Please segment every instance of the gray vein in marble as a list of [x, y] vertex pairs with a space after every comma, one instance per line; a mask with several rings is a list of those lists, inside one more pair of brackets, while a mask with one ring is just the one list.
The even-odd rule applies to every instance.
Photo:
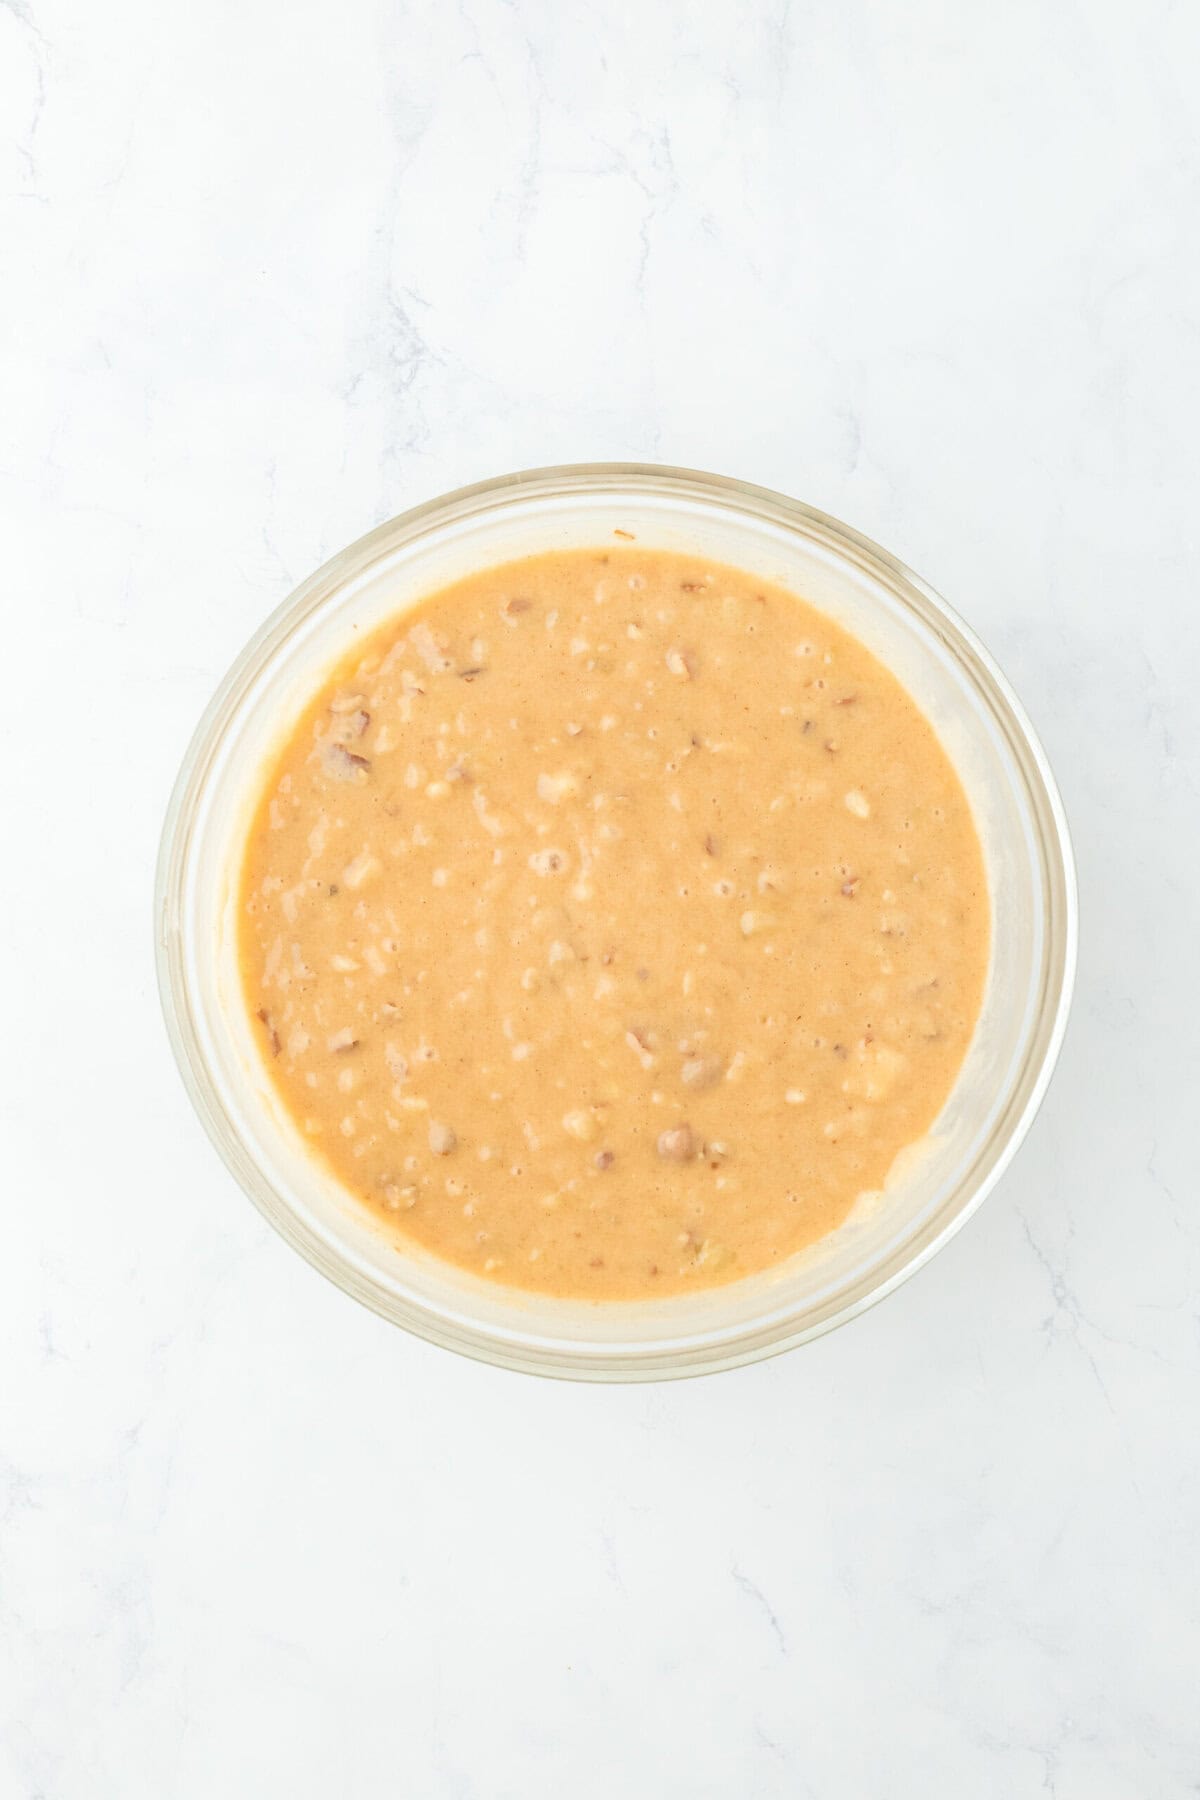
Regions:
[[1077, 1297], [1067, 1283], [1061, 1271], [1056, 1268], [1035, 1238], [1029, 1223], [1024, 1214], [1018, 1213], [1026, 1240], [1049, 1279], [1055, 1310], [1045, 1318], [1042, 1328], [1047, 1337], [1053, 1337], [1058, 1317], [1064, 1317], [1068, 1322], [1073, 1340], [1087, 1362], [1095, 1381], [1110, 1411], [1115, 1412], [1111, 1396], [1094, 1355], [1081, 1335], [1084, 1323], [1097, 1330], [1083, 1316]]
[[779, 1649], [781, 1655], [787, 1657], [788, 1647], [783, 1629], [775, 1612], [763, 1591], [736, 1565], [731, 1566], [731, 1575], [738, 1589], [750, 1599], [762, 1612]]
[[1159, 1140], [1156, 1136], [1152, 1143], [1145, 1165], [1145, 1170], [1152, 1183], [1165, 1197], [1177, 1222], [1182, 1225], [1183, 1219], [1178, 1199], [1172, 1186], [1164, 1176], [1158, 1166]]
[[625, 1592], [625, 1584], [618, 1560], [614, 1535], [609, 1531], [601, 1531], [599, 1536], [605, 1563], [612, 1584], [621, 1591]]
[[275, 542], [273, 524], [277, 508], [278, 462], [274, 457], [265, 469], [266, 494], [266, 506], [261, 531], [261, 537], [264, 549], [269, 558], [277, 565], [288, 587], [296, 585], [287, 561]]
[[25, 0], [0, 0], [0, 6], [24, 28], [30, 39], [35, 84], [34, 103], [23, 135], [16, 145], [29, 187], [23, 197], [45, 200], [34, 188], [37, 179], [36, 140], [47, 100], [47, 82], [46, 61], [49, 53], [46, 40]]

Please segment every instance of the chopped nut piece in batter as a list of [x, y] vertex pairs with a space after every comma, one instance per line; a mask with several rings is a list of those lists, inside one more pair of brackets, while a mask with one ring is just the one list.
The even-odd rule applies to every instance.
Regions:
[[695, 1140], [690, 1125], [683, 1123], [661, 1133], [657, 1140], [658, 1155], [667, 1161], [684, 1162], [690, 1159], [695, 1152]]

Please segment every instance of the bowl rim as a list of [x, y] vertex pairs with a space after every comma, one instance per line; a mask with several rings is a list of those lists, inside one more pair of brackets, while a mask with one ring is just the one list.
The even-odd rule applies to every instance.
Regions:
[[[492, 1365], [556, 1378], [610, 1381], [676, 1379], [726, 1370], [781, 1354], [865, 1313], [924, 1267], [974, 1215], [1009, 1167], [1043, 1103], [1061, 1051], [1073, 996], [1078, 950], [1078, 887], [1070, 830], [1056, 780], [1039, 736], [1003, 671], [972, 629], [932, 586], [893, 554], [845, 522], [790, 496], [741, 479], [672, 465], [635, 462], [600, 462], [543, 466], [499, 475], [433, 497], [381, 523], [338, 551], [292, 589], [246, 642], [224, 674], [192, 733], [168, 801], [156, 864], [154, 907], [156, 975], [168, 1040], [192, 1105], [229, 1172], [273, 1229], [327, 1279], [378, 1314], [425, 1340]], [[705, 498], [821, 534], [842, 554], [882, 569], [920, 623], [969, 652], [1007, 714], [1005, 735], [1024, 751], [1052, 829], [1038, 843], [1043, 876], [1061, 883], [1060, 916], [1048, 922], [1060, 947], [1052, 1015], [1043, 1030], [1040, 1061], [987, 1169], [948, 1217], [880, 1280], [814, 1319], [782, 1326], [749, 1322], [736, 1337], [707, 1347], [694, 1340], [684, 1352], [668, 1344], [626, 1347], [496, 1332], [484, 1323], [468, 1327], [425, 1306], [404, 1305], [362, 1276], [348, 1258], [337, 1259], [288, 1205], [270, 1206], [255, 1177], [274, 1193], [269, 1177], [230, 1134], [225, 1116], [214, 1100], [194, 1021], [182, 954], [181, 887], [198, 799], [240, 696], [288, 636], [328, 598], [327, 590], [344, 564], [363, 575], [378, 554], [421, 536], [422, 530], [485, 514], [540, 489], [614, 492], [633, 485], [656, 493]]]

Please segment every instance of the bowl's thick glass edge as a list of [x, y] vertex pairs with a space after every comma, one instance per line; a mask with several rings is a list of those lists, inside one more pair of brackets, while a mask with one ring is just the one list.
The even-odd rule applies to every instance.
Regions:
[[[274, 610], [231, 665], [195, 729], [169, 800], [157, 861], [154, 908], [157, 981], [168, 1038], [189, 1098], [223, 1162], [271, 1226], [327, 1279], [374, 1312], [434, 1344], [489, 1364], [550, 1377], [603, 1381], [655, 1381], [723, 1371], [784, 1352], [859, 1316], [909, 1279], [969, 1220], [1004, 1174], [1023, 1141], [1049, 1087], [1065, 1033], [1075, 977], [1078, 934], [1078, 897], [1073, 847], [1061, 796], [1036, 731], [999, 666], [971, 629], [929, 584], [881, 546], [833, 517], [781, 493], [728, 477], [663, 465], [603, 463], [529, 469], [470, 485], [421, 504], [376, 527], [315, 570]], [[732, 504], [827, 537], [867, 566], [874, 564], [893, 576], [924, 620], [976, 659], [1006, 708], [1005, 733], [1021, 764], [1033, 804], [1043, 813], [1043, 840], [1056, 854], [1047, 860], [1046, 875], [1059, 892], [1047, 894], [1048, 998], [1030, 1060], [1034, 1070], [1001, 1149], [967, 1200], [907, 1250], [883, 1278], [801, 1325], [777, 1317], [763, 1331], [740, 1330], [730, 1338], [624, 1350], [597, 1344], [478, 1332], [408, 1303], [349, 1268], [332, 1264], [321, 1241], [278, 1203], [257, 1169], [237, 1158], [206, 1091], [182, 965], [180, 894], [190, 835], [192, 810], [226, 717], [284, 636], [319, 603], [331, 585], [361, 573], [383, 554], [430, 526], [485, 512], [521, 494], [630, 485]]]

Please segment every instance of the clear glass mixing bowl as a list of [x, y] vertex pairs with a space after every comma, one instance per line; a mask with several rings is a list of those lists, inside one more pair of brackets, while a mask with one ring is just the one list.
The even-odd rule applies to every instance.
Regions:
[[[197, 729], [170, 801], [160, 855], [155, 908], [159, 980], [171, 1043], [195, 1107], [233, 1175], [282, 1236], [347, 1293], [424, 1338], [500, 1365], [579, 1379], [653, 1379], [719, 1370], [782, 1351], [861, 1313], [924, 1263], [981, 1203], [1013, 1156], [1046, 1090], [1065, 1027], [1075, 963], [1077, 904], [1067, 825], [1047, 760], [1015, 696], [979, 641], [924, 582], [855, 531], [791, 499], [731, 479], [650, 465], [580, 465], [515, 474], [455, 492], [378, 527], [303, 582], [239, 655]], [[932, 721], [958, 768], [980, 828], [993, 904], [993, 946], [982, 1014], [960, 1077], [923, 1150], [873, 1203], [857, 1207], [841, 1229], [781, 1267], [722, 1287], [653, 1302], [556, 1301], [496, 1285], [433, 1258], [372, 1217], [312, 1158], [270, 1086], [239, 988], [234, 907], [240, 855], [265, 763], [348, 640], [473, 570], [541, 550], [608, 543], [617, 529], [647, 546], [695, 551], [758, 573], [812, 601], [872, 648], [899, 676]]]

